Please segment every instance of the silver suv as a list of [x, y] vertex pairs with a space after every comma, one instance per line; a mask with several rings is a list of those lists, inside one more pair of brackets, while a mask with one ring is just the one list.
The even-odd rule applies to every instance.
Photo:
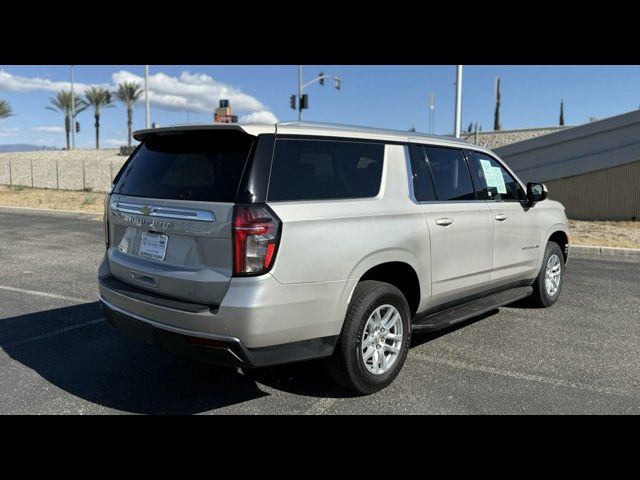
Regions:
[[100, 298], [107, 318], [117, 328], [139, 339], [205, 362], [246, 368], [325, 358], [330, 374], [342, 385], [361, 393], [372, 393], [390, 384], [402, 368], [410, 345], [411, 334], [440, 329], [526, 297], [532, 305], [551, 306], [560, 296], [568, 250], [568, 224], [562, 204], [548, 199], [543, 184], [523, 184], [493, 152], [450, 138], [395, 131], [308, 123], [280, 123], [276, 125], [214, 125], [161, 128], [135, 132], [140, 144], [117, 175], [105, 206], [106, 255], [99, 269]]

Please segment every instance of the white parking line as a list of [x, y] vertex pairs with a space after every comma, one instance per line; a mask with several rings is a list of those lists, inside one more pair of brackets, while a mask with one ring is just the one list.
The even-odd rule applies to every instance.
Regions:
[[313, 404], [309, 408], [303, 415], [321, 415], [325, 413], [337, 400], [334, 398], [325, 397], [320, 399]]
[[69, 301], [76, 303], [84, 303], [93, 302], [98, 299], [86, 299], [75, 297], [68, 296], [45, 292], [29, 290], [25, 289], [7, 286], [0, 285], [0, 290], [22, 293], [40, 296], [52, 298]]
[[85, 327], [106, 321], [104, 318], [94, 320], [81, 324], [68, 327], [50, 332], [45, 334], [39, 335], [4, 345], [2, 348], [13, 347], [40, 340], [54, 336], [81, 328]]
[[434, 357], [418, 353], [410, 352], [408, 359], [416, 359], [436, 364], [448, 366], [454, 368], [471, 371], [497, 375], [533, 382], [542, 383], [550, 385], [590, 391], [603, 394], [618, 395], [635, 398], [638, 398], [638, 392], [634, 392], [588, 384], [573, 382], [546, 376], [511, 371], [483, 365], [475, 365], [460, 361]]
[[[62, 295], [46, 292], [36, 291], [8, 286], [0, 285], [0, 290], [2, 290], [39, 296], [58, 299], [80, 304], [88, 303], [96, 301], [96, 299], [87, 299]], [[64, 328], [43, 334], [17, 341], [3, 346], [3, 348], [12, 347], [36, 341], [64, 333], [95, 324], [106, 321], [102, 318], [80, 324]]]

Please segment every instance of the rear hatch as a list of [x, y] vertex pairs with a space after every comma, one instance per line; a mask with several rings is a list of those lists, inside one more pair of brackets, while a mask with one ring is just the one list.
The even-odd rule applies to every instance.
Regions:
[[232, 223], [234, 201], [256, 137], [239, 130], [213, 130], [161, 132], [144, 136], [141, 144], [124, 166], [117, 178], [107, 208], [109, 239], [107, 256], [112, 275], [121, 281], [133, 286], [165, 296], [208, 305], [219, 305], [227, 290], [231, 279], [233, 264]]

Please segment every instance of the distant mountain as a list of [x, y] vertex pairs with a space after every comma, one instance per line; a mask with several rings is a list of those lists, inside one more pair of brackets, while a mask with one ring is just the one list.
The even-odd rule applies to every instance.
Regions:
[[48, 150], [59, 150], [55, 147], [26, 144], [9, 144], [1, 145], [0, 143], [0, 153], [11, 152], [37, 151]]

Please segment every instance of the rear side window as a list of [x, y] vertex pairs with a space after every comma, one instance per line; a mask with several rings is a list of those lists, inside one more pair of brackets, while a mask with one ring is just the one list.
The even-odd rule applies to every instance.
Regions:
[[379, 193], [384, 155], [384, 144], [326, 140], [294, 139], [277, 139], [271, 172], [268, 194], [268, 201], [343, 199], [373, 197]]
[[465, 159], [462, 150], [453, 148], [434, 147], [426, 146], [425, 150], [428, 161], [431, 168], [438, 200], [443, 201], [457, 201], [474, 200], [475, 196], [474, 189], [470, 173]]
[[173, 134], [154, 135], [147, 139], [133, 155], [120, 175], [114, 188], [114, 193], [134, 196], [178, 200], [186, 200], [220, 202], [233, 202], [239, 186], [241, 176], [255, 138], [241, 132], [225, 131], [205, 131], [203, 132], [184, 132]]

